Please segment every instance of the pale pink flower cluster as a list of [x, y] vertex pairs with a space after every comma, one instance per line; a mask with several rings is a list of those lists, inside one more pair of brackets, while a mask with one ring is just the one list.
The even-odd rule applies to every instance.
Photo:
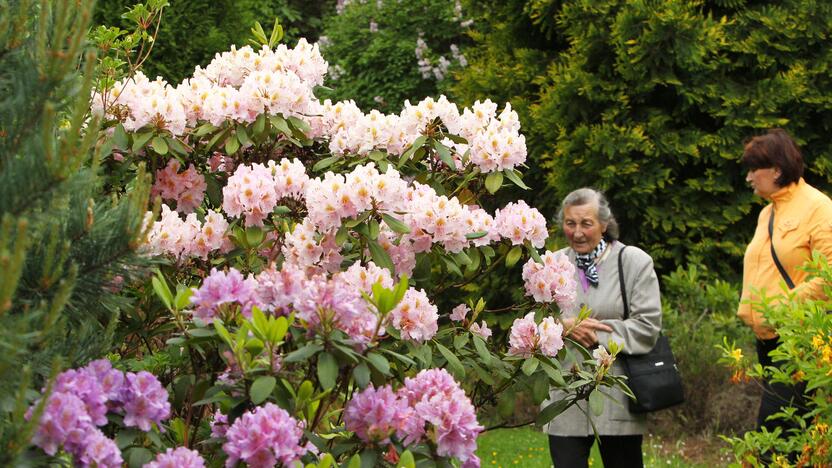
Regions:
[[496, 211], [494, 218], [494, 228], [499, 235], [511, 241], [513, 245], [521, 245], [528, 240], [534, 247], [539, 248], [543, 247], [548, 236], [545, 219], [541, 213], [536, 209], [528, 206], [525, 201], [521, 200], [515, 203], [510, 203], [503, 208]]
[[546, 303], [555, 302], [562, 311], [573, 310], [576, 304], [577, 286], [575, 279], [575, 267], [564, 253], [547, 251], [541, 258], [543, 263], [538, 263], [531, 258], [524, 266], [522, 276], [525, 284], [526, 294], [533, 297], [536, 302]]
[[400, 397], [405, 398], [414, 409], [414, 416], [407, 423], [407, 441], [425, 434], [425, 426], [432, 427], [431, 436], [437, 447], [437, 455], [445, 457], [454, 457], [463, 462], [463, 467], [479, 467], [479, 459], [475, 454], [477, 437], [484, 428], [477, 422], [475, 409], [470, 400], [450, 374], [445, 369], [428, 369], [420, 372], [414, 377], [405, 379], [405, 386], [399, 390]]
[[379, 335], [384, 335], [384, 328], [379, 326], [379, 318], [375, 312], [370, 309], [358, 290], [338, 275], [328, 279], [323, 275], [316, 275], [309, 278], [295, 297], [294, 308], [296, 312], [296, 316], [308, 330], [326, 334], [336, 329], [342, 331], [359, 344], [366, 344], [372, 339], [377, 331]]
[[270, 170], [264, 165], [255, 163], [250, 166], [246, 165], [240, 165], [228, 180], [226, 185], [223, 189], [223, 209], [228, 216], [236, 217], [244, 215], [246, 226], [262, 226], [264, 218], [271, 214], [277, 202], [274, 179]]
[[307, 216], [302, 223], [298, 224], [284, 236], [282, 251], [285, 259], [285, 263], [294, 265], [306, 271], [319, 271], [334, 272], [339, 270], [342, 258], [339, 247], [335, 241], [335, 230], [322, 234], [317, 231]]
[[164, 168], [156, 171], [155, 180], [151, 191], [151, 196], [160, 196], [164, 199], [176, 201], [176, 211], [187, 214], [194, 211], [203, 201], [207, 185], [204, 178], [192, 164], [183, 172], [179, 172], [181, 165], [177, 159], [172, 158]]
[[373, 208], [390, 213], [404, 209], [403, 197], [408, 188], [407, 184], [391, 165], [385, 174], [380, 174], [373, 163], [358, 166], [346, 175], [327, 172], [322, 179], [318, 178], [308, 181], [305, 198], [309, 212], [308, 217], [315, 227], [322, 231], [340, 227], [342, 220], [353, 217]]
[[184, 221], [180, 218], [179, 214], [163, 204], [161, 210], [161, 217], [159, 221], [154, 222], [149, 231], [146, 247], [150, 254], [158, 255], [167, 254], [179, 259], [190, 257], [199, 257], [205, 259], [209, 253], [219, 250], [225, 251], [230, 249], [232, 243], [225, 235], [229, 225], [222, 215], [212, 210], [208, 211], [204, 223], [200, 223], [195, 212], [188, 214]]
[[205, 464], [204, 460], [197, 451], [191, 450], [186, 447], [179, 447], [175, 449], [169, 448], [163, 453], [159, 453], [153, 461], [143, 466], [143, 468], [205, 468]]
[[364, 292], [371, 296], [373, 286], [378, 283], [384, 288], [391, 289], [394, 287], [394, 281], [389, 270], [377, 266], [372, 260], [366, 266], [362, 266], [360, 262], [356, 262], [343, 272], [338, 275], [345, 283], [360, 291]]
[[306, 273], [292, 263], [284, 262], [282, 269], [278, 270], [273, 265], [259, 273], [256, 277], [256, 294], [257, 300], [264, 312], [272, 312], [276, 314], [285, 315], [289, 313], [297, 295], [306, 282]]
[[254, 468], [260, 468], [273, 467], [279, 465], [288, 467], [314, 448], [310, 443], [302, 446], [304, 424], [291, 417], [286, 411], [271, 402], [266, 405], [245, 413], [235, 421], [227, 430], [225, 436], [227, 440], [223, 445], [223, 450], [228, 456], [226, 467], [235, 467], [241, 461]]
[[275, 186], [275, 192], [278, 200], [287, 197], [299, 200], [303, 199], [307, 183], [309, 182], [309, 177], [306, 173], [305, 166], [297, 159], [288, 160], [284, 158], [277, 162], [270, 160], [266, 166], [271, 170]]
[[544, 355], [554, 357], [563, 346], [563, 327], [561, 323], [556, 323], [552, 317], [545, 317], [538, 326], [534, 320], [534, 311], [521, 318], [515, 319], [510, 330], [509, 346], [509, 354], [516, 355], [526, 358], [531, 357], [536, 351]]
[[[177, 90], [159, 78], [152, 82], [139, 70], [133, 77], [128, 77], [116, 83], [111, 89], [107, 98], [107, 107], [106, 118], [111, 119], [121, 118], [123, 109], [127, 109], [127, 115], [123, 116], [122, 123], [126, 131], [135, 132], [147, 127], [166, 130], [175, 136], [183, 134], [186, 126], [186, 112]], [[104, 116], [104, 97], [102, 93], [96, 92], [93, 99], [92, 106], [93, 113], [100, 116]]]
[[401, 301], [393, 310], [390, 315], [390, 321], [394, 328], [399, 331], [403, 340], [410, 340], [418, 342], [423, 342], [432, 338], [438, 330], [438, 316], [437, 307], [430, 302], [424, 289], [417, 290], [410, 287]]
[[[151, 429], [151, 424], [159, 424], [170, 416], [170, 406], [167, 392], [153, 375], [143, 371], [138, 373], [124, 372], [112, 368], [110, 362], [102, 359], [91, 363], [82, 368], [66, 371], [58, 375], [52, 392], [47, 400], [32, 442], [50, 455], [55, 455], [60, 447], [73, 456], [78, 466], [120, 467], [123, 462], [120, 451], [114, 441], [106, 437], [97, 426], [108, 424], [107, 412], [122, 414], [125, 426], [135, 426], [146, 432]], [[26, 419], [32, 418], [37, 403], [26, 412]]]
[[479, 467], [479, 460], [475, 454], [477, 437], [483, 428], [477, 422], [475, 409], [467, 396], [450, 374], [443, 369], [431, 369], [422, 371], [414, 377], [405, 379], [405, 384], [395, 393], [389, 385], [377, 389], [371, 386], [355, 394], [346, 406], [344, 417], [347, 429], [354, 432], [362, 441], [381, 445], [389, 443], [391, 437], [395, 435], [406, 447], [429, 439], [436, 447], [436, 453], [442, 457], [455, 458], [463, 462], [462, 467]]
[[241, 305], [241, 313], [245, 316], [251, 318], [251, 308], [259, 305], [257, 294], [258, 284], [252, 275], [246, 278], [237, 270], [233, 267], [226, 272], [212, 268], [211, 272], [203, 281], [202, 285], [198, 288], [193, 288], [193, 294], [190, 299], [196, 307], [193, 312], [194, 317], [210, 324], [219, 315], [221, 306], [228, 304]]

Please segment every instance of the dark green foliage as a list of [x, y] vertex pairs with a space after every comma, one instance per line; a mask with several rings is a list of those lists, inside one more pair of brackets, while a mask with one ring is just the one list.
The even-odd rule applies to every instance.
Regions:
[[138, 168], [136, 179], [124, 194], [105, 194], [98, 169], [100, 159], [109, 155], [98, 141], [100, 123], [89, 115], [90, 86], [93, 80], [94, 55], [85, 53], [84, 39], [91, 17], [91, 2], [64, 1], [34, 5], [21, 1], [1, 2], [5, 22], [0, 27], [0, 215], [0, 403], [0, 466], [14, 466], [34, 427], [24, 421], [23, 414], [48, 377], [62, 365], [75, 366], [108, 352], [116, 319], [125, 302], [113, 293], [118, 285], [144, 273], [148, 260], [134, 253], [142, 237], [142, 221], [150, 189], [142, 168]]
[[[459, 68], [459, 61], [452, 56], [451, 45], [462, 46], [465, 41], [465, 29], [461, 24], [467, 20], [463, 12], [455, 11], [453, 2], [445, 0], [419, 0], [403, 2], [387, 0], [383, 1], [353, 2], [346, 6], [342, 13], [329, 16], [325, 21], [322, 35], [328, 38], [322, 52], [330, 64], [331, 71], [327, 84], [336, 90], [331, 96], [333, 100], [352, 99], [365, 111], [375, 108], [385, 112], [400, 112], [405, 99], [415, 103], [428, 96], [435, 96], [440, 93], [442, 80], [434, 76], [422, 77], [416, 53], [417, 41], [421, 36], [428, 48], [427, 55], [436, 67], [440, 55], [451, 62], [450, 70]], [[376, 32], [371, 32], [371, 25], [378, 28]]]
[[[514, 42], [487, 35], [477, 38], [476, 64], [465, 71], [455, 93], [469, 99], [511, 91], [521, 115], [529, 140], [531, 164], [545, 173], [546, 191], [537, 204], [553, 215], [561, 198], [572, 189], [587, 185], [606, 190], [621, 225], [623, 241], [645, 247], [665, 272], [684, 262], [703, 263], [720, 273], [737, 274], [741, 256], [754, 228], [758, 211], [738, 162], [744, 139], [778, 125], [795, 135], [803, 148], [809, 170], [807, 181], [827, 189], [832, 178], [828, 132], [832, 124], [828, 46], [828, 25], [832, 19], [832, 5], [827, 2], [707, 2], [686, 0], [585, 2], [576, 0], [509, 3], [504, 6], [536, 25], [538, 31], [555, 39], [547, 43]], [[496, 15], [496, 31], [510, 29], [511, 14]], [[526, 75], [525, 86], [514, 77]], [[525, 66], [522, 57], [536, 57]], [[511, 72], [519, 63], [523, 72]], [[489, 60], [496, 56], [510, 57], [503, 60]]]
[[[334, 8], [334, 1], [275, 0], [271, 1], [245, 0], [179, 0], [170, 2], [170, 6], [165, 8], [160, 28], [150, 57], [142, 69], [150, 79], [160, 75], [170, 83], [176, 84], [186, 77], [191, 75], [196, 65], [206, 65], [216, 53], [228, 50], [232, 44], [243, 47], [251, 36], [250, 29], [257, 20], [269, 31], [277, 16], [287, 33], [284, 42], [293, 45], [302, 36], [311, 41], [316, 39], [324, 11]], [[121, 17], [125, 10], [135, 4], [138, 0], [110, 0], [97, 2], [94, 23], [126, 27]]]

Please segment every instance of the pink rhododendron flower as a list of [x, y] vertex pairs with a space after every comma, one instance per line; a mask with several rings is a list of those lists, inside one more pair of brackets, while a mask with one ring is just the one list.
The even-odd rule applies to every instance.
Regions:
[[144, 371], [136, 373], [128, 372], [126, 376], [124, 404], [124, 424], [129, 427], [134, 426], [144, 431], [149, 431], [152, 423], [160, 424], [162, 420], [167, 419], [170, 414], [170, 404], [168, 400], [168, 394], [154, 375]]
[[[88, 432], [92, 431], [95, 427], [83, 401], [74, 395], [67, 393], [53, 392], [47, 401], [36, 431], [32, 439], [32, 443], [41, 448], [49, 455], [54, 455], [60, 446], [66, 446], [68, 450], [76, 449], [83, 446], [84, 441]], [[31, 407], [26, 417], [31, 417], [32, 409]]]
[[275, 188], [275, 182], [270, 169], [263, 165], [255, 163], [250, 166], [242, 165], [237, 168], [223, 189], [223, 210], [231, 217], [245, 216], [245, 226], [262, 226], [264, 218], [270, 214], [276, 205], [278, 198]]
[[417, 290], [411, 287], [405, 294], [401, 301], [390, 314], [391, 323], [401, 334], [401, 339], [423, 342], [432, 338], [438, 330], [438, 315], [436, 306], [430, 303], [424, 290]]
[[530, 312], [525, 317], [521, 318], [515, 319], [510, 330], [509, 345], [509, 354], [518, 355], [526, 358], [531, 356], [537, 347], [538, 337], [537, 330], [537, 326], [534, 320], [534, 312]]
[[193, 288], [194, 292], [190, 299], [192, 303], [196, 305], [193, 316], [208, 323], [212, 322], [218, 313], [218, 308], [223, 305], [235, 303], [241, 305], [243, 316], [250, 317], [252, 306], [258, 305], [256, 293], [257, 283], [252, 277], [244, 278], [240, 272], [233, 268], [226, 273], [213, 268], [209, 276], [204, 279], [202, 285], [198, 288]]
[[365, 390], [355, 393], [352, 399], [347, 404], [344, 416], [347, 431], [353, 431], [363, 441], [380, 445], [389, 443], [391, 435], [401, 430], [404, 420], [410, 417], [411, 410], [407, 401], [399, 398], [388, 385], [377, 389], [370, 385]]
[[300, 445], [303, 434], [303, 423], [299, 422], [290, 416], [286, 411], [271, 403], [245, 413], [234, 422], [228, 429], [226, 435], [227, 441], [223, 446], [223, 451], [229, 456], [225, 466], [229, 468], [235, 467], [241, 461], [254, 468], [267, 467], [274, 467], [278, 462], [287, 467], [309, 451], [307, 447]]
[[539, 347], [542, 354], [552, 357], [556, 356], [559, 350], [563, 348], [564, 344], [562, 336], [563, 332], [563, 325], [559, 323], [556, 323], [552, 317], [545, 317], [538, 326], [539, 338]]
[[156, 171], [154, 184], [151, 192], [152, 196], [160, 196], [166, 200], [174, 200], [177, 205], [177, 211], [186, 214], [191, 212], [202, 203], [207, 185], [204, 178], [192, 164], [183, 172], [179, 172], [181, 165], [177, 159], [173, 158], [168, 161], [167, 167]]
[[453, 309], [450, 315], [450, 319], [456, 321], [463, 321], [465, 318], [468, 312], [470, 312], [470, 308], [465, 304], [459, 304]]
[[576, 305], [577, 289], [577, 283], [574, 278], [575, 274], [575, 267], [563, 253], [546, 252], [541, 258], [543, 263], [538, 263], [531, 258], [524, 266], [522, 276], [525, 282], [526, 294], [533, 297], [536, 302], [548, 303], [553, 301], [557, 303], [559, 308], [564, 311], [573, 310]]
[[537, 210], [528, 206], [525, 201], [521, 200], [515, 203], [510, 203], [502, 209], [497, 210], [494, 217], [494, 226], [496, 230], [503, 238], [510, 239], [513, 245], [521, 245], [528, 240], [534, 247], [539, 248], [543, 247], [548, 236], [545, 219], [541, 213]]
[[154, 460], [143, 467], [145, 468], [205, 468], [205, 464], [204, 460], [197, 452], [186, 447], [179, 447], [175, 449], [169, 448], [163, 453], [158, 454]]
[[476, 323], [472, 323], [470, 327], [470, 331], [475, 334], [479, 336], [484, 340], [486, 340], [492, 336], [492, 331], [488, 327], [485, 321], [481, 321], [481, 325]]
[[106, 437], [98, 428], [89, 431], [81, 445], [82, 447], [76, 455], [76, 459], [81, 467], [110, 468], [120, 468], [123, 463], [122, 455], [115, 441]]

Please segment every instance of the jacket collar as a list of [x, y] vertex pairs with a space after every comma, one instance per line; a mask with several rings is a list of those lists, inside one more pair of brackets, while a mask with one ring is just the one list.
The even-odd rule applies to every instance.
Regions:
[[775, 206], [782, 203], [787, 203], [793, 198], [795, 193], [799, 191], [806, 184], [803, 178], [800, 178], [798, 182], [790, 184], [786, 186], [771, 194], [771, 199]]

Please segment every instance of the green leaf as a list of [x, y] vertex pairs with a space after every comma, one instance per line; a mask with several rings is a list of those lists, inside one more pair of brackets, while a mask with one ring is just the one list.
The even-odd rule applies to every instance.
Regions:
[[507, 268], [512, 268], [520, 259], [522, 255], [522, 247], [518, 245], [513, 247], [509, 252], [506, 257], [505, 263]]
[[392, 230], [397, 233], [403, 234], [407, 234], [411, 232], [409, 226], [404, 223], [396, 218], [388, 214], [382, 214], [382, 218], [386, 225]]
[[315, 164], [312, 169], [313, 172], [318, 172], [323, 170], [327, 168], [333, 164], [341, 158], [340, 156], [333, 156], [322, 159]]
[[339, 369], [337, 361], [334, 356], [326, 352], [325, 352], [318, 355], [317, 368], [317, 375], [323, 389], [328, 390], [332, 389], [336, 383]]
[[537, 249], [528, 241], [526, 241], [526, 244], [527, 250], [531, 258], [536, 262], [543, 265], [543, 261]]
[[209, 123], [205, 123], [197, 128], [192, 134], [193, 136], [197, 137], [201, 137], [205, 135], [213, 132], [219, 129], [213, 125]]
[[496, 193], [502, 185], [503, 181], [503, 172], [491, 172], [486, 178], [485, 182], [485, 186], [488, 192], [492, 194]]
[[488, 235], [488, 231], [476, 231], [478, 232], [468, 233], [465, 235], [466, 239], [471, 240], [478, 239], [484, 237]]
[[194, 328], [187, 330], [188, 335], [198, 338], [204, 338], [209, 337], [216, 336], [218, 333], [216, 329], [204, 328]]
[[473, 336], [474, 347], [479, 355], [482, 362], [486, 365], [490, 365], [491, 359], [492, 359], [491, 354], [488, 350], [484, 341], [480, 336], [474, 335]]
[[240, 144], [236, 134], [233, 133], [226, 139], [224, 148], [227, 155], [232, 156], [240, 148]]
[[524, 190], [529, 190], [530, 188], [524, 184], [518, 172], [512, 169], [507, 169], [503, 171], [503, 172], [507, 178], [520, 188]]
[[220, 337], [223, 338], [228, 345], [233, 347], [234, 342], [232, 337], [228, 331], [224, 326], [219, 320], [214, 320], [213, 323], [214, 327], [217, 331]]
[[604, 396], [598, 388], [596, 388], [589, 394], [589, 406], [594, 416], [599, 416], [602, 414], [604, 406]]
[[305, 134], [308, 134], [311, 130], [311, 126], [305, 121], [293, 116], [289, 116], [287, 120], [293, 126]]
[[370, 371], [366, 363], [362, 363], [357, 366], [353, 369], [353, 377], [357, 385], [361, 388], [366, 388], [370, 381]]
[[450, 257], [444, 255], [441, 257], [444, 262], [449, 272], [455, 273], [457, 275], [461, 277], [464, 275], [454, 259]]
[[456, 170], [456, 165], [451, 155], [449, 148], [444, 145], [438, 141], [434, 141], [433, 146], [442, 161], [452, 170]]
[[413, 454], [409, 450], [405, 450], [401, 455], [398, 464], [395, 466], [398, 468], [415, 468], [415, 460]]
[[375, 242], [378, 238], [380, 227], [378, 221], [375, 219], [370, 219], [368, 222], [368, 230], [369, 238]]
[[149, 449], [142, 447], [134, 447], [129, 449], [128, 464], [128, 468], [140, 468], [151, 461], [153, 458], [153, 454]]
[[270, 123], [279, 131], [288, 137], [292, 137], [292, 132], [288, 124], [284, 118], [280, 116], [271, 116], [269, 119]]
[[531, 357], [526, 359], [522, 365], [522, 371], [524, 374], [529, 376], [533, 374], [537, 368], [539, 364], [538, 358]]
[[116, 148], [123, 150], [128, 149], [129, 139], [127, 134], [122, 124], [120, 123], [115, 126], [113, 131], [112, 138], [114, 144]]
[[361, 468], [362, 464], [361, 463], [361, 458], [359, 454], [355, 454], [349, 461], [347, 468]]
[[131, 150], [134, 153], [138, 153], [153, 136], [153, 132], [146, 132], [142, 133], [134, 134], [133, 139], [133, 144]]
[[535, 425], [541, 426], [547, 423], [567, 409], [570, 403], [569, 399], [565, 399], [556, 401], [548, 405], [542, 410], [540, 412], [535, 419]]
[[151, 279], [153, 288], [159, 298], [160, 298], [168, 310], [173, 310], [172, 304], [174, 303], [172, 292], [168, 286], [166, 281], [160, 272], [157, 272]]
[[450, 371], [458, 379], [463, 379], [465, 376], [465, 371], [464, 367], [456, 355], [447, 348], [438, 342], [433, 341], [437, 348], [446, 360]]
[[377, 241], [369, 239], [367, 243], [374, 263], [383, 268], [387, 268], [391, 273], [395, 275], [395, 267], [389, 255]]
[[276, 384], [276, 379], [272, 376], [260, 376], [255, 380], [251, 386], [249, 394], [250, 394], [250, 398], [253, 404], [257, 405], [265, 401], [272, 392]]
[[390, 368], [388, 360], [383, 356], [379, 354], [374, 352], [370, 352], [365, 356], [368, 362], [377, 370], [381, 373], [387, 376], [390, 376]]
[[170, 150], [177, 154], [184, 156], [189, 153], [189, 149], [177, 138], [173, 137], [170, 137], [165, 139], [168, 145]]
[[151, 146], [155, 152], [161, 155], [164, 155], [168, 153], [168, 145], [163, 137], [157, 136], [151, 140]]
[[253, 124], [253, 130], [255, 138], [262, 134], [265, 128], [266, 114], [260, 114]]
[[294, 351], [288, 354], [284, 359], [285, 362], [299, 362], [307, 360], [307, 359], [323, 349], [323, 345], [312, 343], [310, 343], [305, 346]]
[[251, 141], [246, 130], [245, 126], [239, 123], [236, 128], [236, 134], [239, 141], [241, 145], [245, 146], [251, 143]]

